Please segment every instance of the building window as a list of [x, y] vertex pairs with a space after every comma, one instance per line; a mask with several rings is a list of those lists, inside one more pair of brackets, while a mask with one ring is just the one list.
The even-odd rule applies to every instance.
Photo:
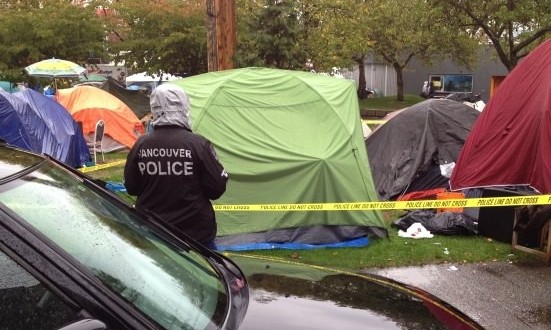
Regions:
[[473, 75], [450, 74], [448, 75], [430, 75], [429, 79], [432, 81], [436, 92], [451, 93], [461, 92], [468, 93], [472, 93], [473, 83]]

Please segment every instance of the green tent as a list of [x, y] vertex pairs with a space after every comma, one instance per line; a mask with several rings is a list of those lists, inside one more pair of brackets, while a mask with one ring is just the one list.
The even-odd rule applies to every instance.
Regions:
[[[360, 202], [377, 200], [363, 137], [355, 86], [352, 81], [307, 72], [254, 67], [206, 73], [170, 82], [182, 87], [191, 99], [191, 122], [193, 130], [209, 139], [214, 145], [220, 159], [230, 176], [226, 193], [214, 203], [219, 205], [240, 204], [278, 204]], [[220, 246], [262, 242], [328, 244], [363, 237], [387, 237], [386, 227], [379, 211], [217, 211], [218, 233], [217, 242]]]

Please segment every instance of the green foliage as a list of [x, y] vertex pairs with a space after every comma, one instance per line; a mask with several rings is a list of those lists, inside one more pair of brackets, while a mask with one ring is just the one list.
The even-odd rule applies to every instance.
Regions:
[[[238, 67], [257, 66], [271, 67], [283, 69], [304, 69], [307, 57], [303, 44], [303, 30], [300, 25], [299, 14], [292, 1], [285, 1], [265, 0], [265, 6], [256, 7], [257, 11], [247, 16], [248, 20], [245, 24], [240, 24], [239, 27], [240, 32], [244, 32], [239, 39], [240, 42], [236, 52], [236, 62]], [[248, 9], [255, 5], [249, 3]]]
[[370, 52], [371, 46], [366, 34], [367, 22], [373, 18], [370, 11], [370, 4], [364, 1], [346, 1], [320, 0], [313, 2], [308, 2], [304, 6], [306, 20], [305, 24], [308, 30], [307, 38], [305, 42], [311, 58], [315, 66], [316, 71], [330, 71], [331, 67], [351, 68], [361, 58]]
[[375, 54], [391, 65], [395, 69], [397, 76], [397, 100], [403, 100], [403, 85], [402, 72], [408, 65], [412, 58], [416, 57], [428, 64], [449, 57], [462, 64], [470, 64], [473, 60], [477, 49], [475, 40], [469, 37], [466, 32], [460, 29], [450, 29], [438, 11], [433, 8], [424, 0], [401, 1], [397, 0], [374, 0], [370, 2], [372, 17], [366, 24], [366, 34], [372, 42], [372, 48]]
[[[433, 53], [436, 48], [434, 45], [435, 30], [439, 30], [435, 23], [436, 20], [431, 19], [431, 10], [426, 6], [422, 0], [415, 0], [404, 2], [397, 0], [375, 0], [371, 2], [372, 10], [372, 16], [366, 27], [368, 28], [368, 34], [373, 44], [373, 48], [377, 53], [381, 57], [391, 64], [395, 63], [402, 67], [404, 67], [412, 56], [422, 55], [428, 52]], [[402, 15], [400, 14], [407, 11], [408, 15]]]
[[491, 0], [430, 0], [431, 5], [441, 12], [447, 24], [453, 29], [458, 30], [468, 31], [472, 37], [483, 42], [492, 44], [500, 60], [511, 71], [523, 57], [531, 50], [551, 36], [551, 2], [547, 0], [517, 0], [513, 1]]
[[[531, 50], [551, 36], [551, 2], [542, 0], [503, 1], [499, 0], [376, 0], [352, 1], [330, 0], [236, 0], [238, 39], [235, 66], [269, 66], [302, 70], [307, 59], [311, 59], [317, 71], [329, 72], [332, 67], [351, 68], [373, 54], [379, 59], [391, 64], [399, 73], [415, 57], [429, 64], [449, 58], [466, 67], [473, 66], [476, 44], [491, 43], [503, 64], [510, 70]], [[18, 81], [24, 78], [23, 67], [46, 58], [56, 57], [83, 63], [91, 56], [109, 61], [112, 54], [136, 71], [183, 73], [193, 74], [207, 72], [207, 28], [206, 5], [205, 0], [117, 0], [97, 0], [85, 7], [77, 6], [66, 0], [0, 0], [0, 45], [0, 79]], [[100, 17], [94, 13], [98, 7], [104, 15]], [[398, 79], [399, 99], [402, 88]], [[360, 86], [365, 77], [359, 76]]]
[[183, 1], [174, 0], [161, 2], [145, 0], [126, 0], [113, 3], [110, 8], [115, 9], [117, 14], [107, 18], [108, 25], [115, 39], [109, 45], [108, 50], [115, 55], [115, 60], [119, 62], [124, 61], [127, 67], [133, 71], [146, 71], [150, 73], [167, 72], [174, 74], [195, 74], [208, 72], [207, 49], [207, 28], [205, 0]]
[[[306, 32], [305, 45], [317, 71], [325, 71], [334, 66], [350, 68], [356, 63], [362, 71], [364, 58], [372, 56], [389, 64], [397, 71], [397, 100], [403, 101], [403, 84], [402, 73], [414, 56], [429, 64], [451, 56], [453, 60], [466, 66], [472, 63], [476, 52], [475, 42], [466, 32], [459, 29], [452, 30], [442, 18], [441, 13], [428, 5], [425, 0], [412, 0], [408, 1], [392, 0], [347, 1], [321, 0], [315, 2], [301, 5]], [[365, 78], [363, 70], [358, 78], [360, 88], [365, 87]]]
[[37, 5], [38, 1], [21, 1], [16, 4], [9, 2], [0, 2], [0, 43], [2, 47], [0, 54], [0, 79], [15, 81], [25, 80], [24, 67], [41, 60], [54, 57], [73, 61], [79, 63], [85, 63], [90, 54], [103, 54], [104, 31], [101, 22], [96, 16], [92, 7], [80, 7], [72, 5], [68, 1], [40, 0], [41, 6]]

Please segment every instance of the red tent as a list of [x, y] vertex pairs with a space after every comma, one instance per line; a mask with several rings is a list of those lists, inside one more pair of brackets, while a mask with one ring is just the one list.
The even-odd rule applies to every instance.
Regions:
[[510, 72], [489, 102], [473, 127], [460, 154], [450, 180], [451, 190], [479, 187], [528, 185], [544, 194], [551, 193], [551, 38], [534, 50]]

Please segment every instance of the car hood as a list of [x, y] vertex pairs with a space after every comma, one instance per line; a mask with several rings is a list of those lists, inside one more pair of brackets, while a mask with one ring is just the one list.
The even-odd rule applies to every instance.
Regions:
[[239, 330], [276, 329], [301, 330], [344, 329], [350, 330], [363, 329], [483, 329], [480, 325], [452, 306], [424, 291], [380, 276], [354, 273], [314, 266], [310, 266], [290, 261], [260, 256], [225, 253], [236, 263], [246, 275], [249, 283], [250, 297], [248, 311]]

